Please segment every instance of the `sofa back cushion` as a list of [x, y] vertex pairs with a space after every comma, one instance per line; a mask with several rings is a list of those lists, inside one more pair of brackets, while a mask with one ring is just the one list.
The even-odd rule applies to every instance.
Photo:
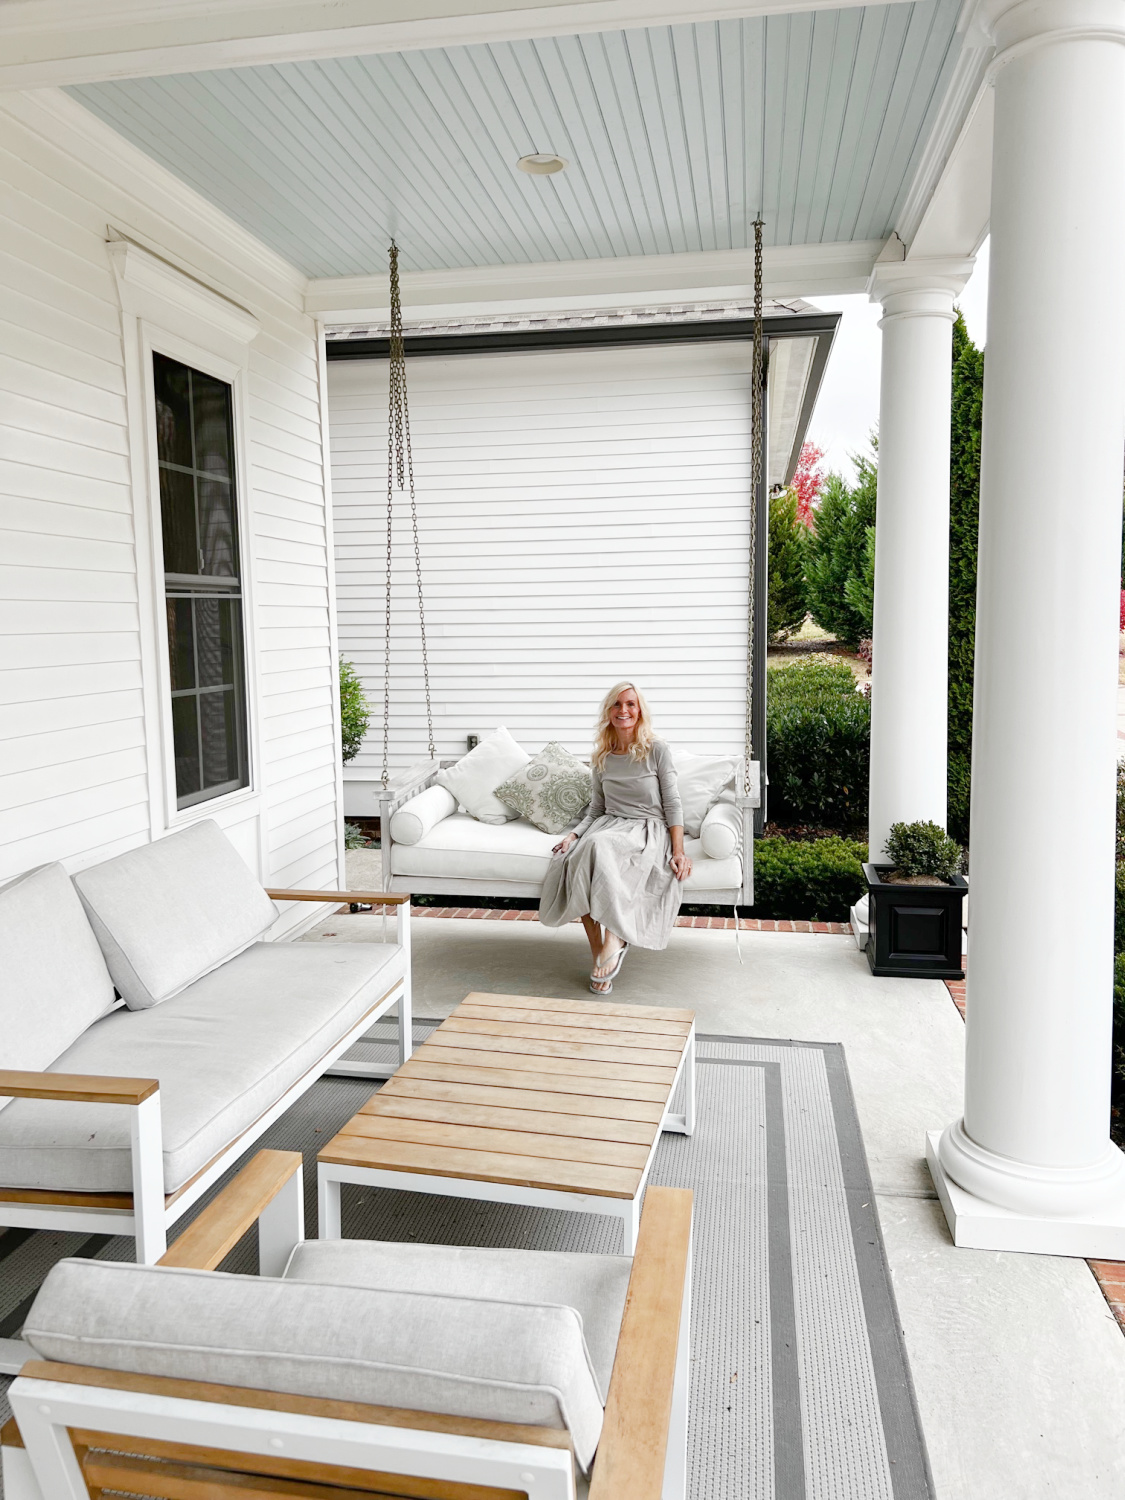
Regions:
[[515, 818], [518, 814], [495, 795], [495, 788], [532, 759], [527, 752], [516, 742], [504, 726], [499, 726], [494, 732], [481, 740], [476, 747], [452, 766], [438, 771], [434, 782], [449, 791], [471, 816], [484, 823], [500, 825]]
[[63, 1260], [51, 1270], [24, 1324], [24, 1337], [40, 1357], [66, 1363], [483, 1419], [570, 1429], [579, 1462], [588, 1467], [601, 1432], [602, 1407], [577, 1311], [565, 1306], [271, 1279], [88, 1260]]
[[673, 748], [672, 753], [677, 774], [678, 788], [683, 810], [685, 834], [694, 838], [699, 837], [704, 818], [726, 788], [733, 790], [738, 763], [737, 758], [695, 754], [684, 750]]
[[113, 983], [83, 907], [62, 864], [54, 863], [30, 871], [0, 888], [0, 1034], [4, 1067], [38, 1072], [46, 1068], [115, 1003]]
[[116, 986], [130, 1009], [144, 1009], [170, 998], [256, 941], [278, 919], [278, 910], [216, 823], [207, 820], [76, 874], [74, 881]]

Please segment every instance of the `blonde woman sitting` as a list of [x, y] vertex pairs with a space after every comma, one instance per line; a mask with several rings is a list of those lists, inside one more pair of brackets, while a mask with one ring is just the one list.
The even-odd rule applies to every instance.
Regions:
[[681, 885], [692, 869], [683, 847], [683, 815], [669, 746], [654, 737], [645, 697], [636, 686], [625, 681], [611, 689], [601, 706], [591, 764], [593, 783], [591, 803], [583, 820], [555, 846], [540, 900], [539, 921], [554, 928], [581, 917], [594, 959], [589, 988], [593, 994], [609, 994], [630, 945], [657, 950], [665, 949], [681, 902]]

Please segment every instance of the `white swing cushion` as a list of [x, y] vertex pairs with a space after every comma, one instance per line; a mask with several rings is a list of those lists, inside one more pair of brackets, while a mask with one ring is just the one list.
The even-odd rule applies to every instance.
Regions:
[[517, 813], [494, 795], [496, 788], [529, 762], [531, 757], [513, 738], [504, 726], [500, 726], [453, 766], [440, 770], [435, 777], [436, 783], [450, 792], [469, 815], [486, 824], [500, 825], [515, 818]]
[[685, 833], [692, 838], [700, 837], [702, 823], [709, 810], [714, 806], [724, 789], [733, 787], [738, 763], [734, 758], [699, 755], [680, 749], [673, 748], [672, 753], [683, 811]]
[[700, 841], [702, 852], [711, 859], [725, 859], [735, 854], [740, 848], [742, 837], [742, 812], [733, 802], [720, 801], [710, 808], [701, 824]]
[[390, 823], [391, 838], [394, 844], [414, 845], [443, 819], [457, 812], [457, 799], [444, 786], [432, 785], [403, 804], [392, 816]]
[[569, 1430], [580, 1465], [588, 1469], [600, 1436], [604, 1409], [578, 1310], [527, 1298], [517, 1287], [514, 1300], [476, 1295], [471, 1287], [423, 1293], [86, 1260], [63, 1260], [51, 1270], [27, 1318], [23, 1335], [39, 1357], [62, 1362], [224, 1385]]

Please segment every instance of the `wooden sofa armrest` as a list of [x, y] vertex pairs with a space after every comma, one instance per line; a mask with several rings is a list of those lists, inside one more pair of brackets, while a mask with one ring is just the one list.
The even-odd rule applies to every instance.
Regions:
[[312, 891], [267, 889], [265, 894], [275, 901], [311, 901], [334, 904], [404, 905], [410, 902], [410, 895], [401, 893]]
[[91, 1075], [76, 1075], [18, 1070], [0, 1070], [0, 1097], [19, 1097], [119, 1104], [138, 1106], [159, 1090], [159, 1081], [155, 1079]]
[[637, 1241], [588, 1500], [661, 1500], [684, 1300], [691, 1249], [692, 1192], [662, 1187], [647, 1188]]
[[257, 1153], [226, 1187], [196, 1218], [157, 1263], [163, 1266], [208, 1270], [213, 1270], [257, 1220], [302, 1166], [302, 1153], [263, 1149]]

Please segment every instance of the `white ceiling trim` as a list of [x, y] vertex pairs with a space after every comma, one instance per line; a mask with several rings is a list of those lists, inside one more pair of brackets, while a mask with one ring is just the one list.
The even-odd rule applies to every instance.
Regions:
[[[211, 258], [217, 253], [245, 272], [299, 304], [308, 284], [304, 274], [209, 201], [62, 91], [48, 89], [0, 95], [0, 117], [6, 116], [51, 145], [78, 159], [92, 171], [155, 211], [172, 219], [186, 235], [190, 233]], [[116, 215], [116, 227], [143, 245], [148, 238], [141, 227]]]
[[[427, 317], [639, 306], [709, 297], [744, 298], [753, 292], [753, 250], [727, 250], [403, 273], [401, 279], [404, 316], [424, 308]], [[863, 241], [765, 248], [764, 257], [764, 291], [769, 298], [780, 298], [864, 292], [884, 241]], [[305, 296], [305, 310], [326, 324], [373, 322], [388, 317], [386, 276], [310, 279]]]
[[[551, 4], [514, 0], [449, 0], [339, 0], [329, 7], [317, 0], [110, 0], [7, 0], [0, 8], [0, 89], [25, 89], [265, 64], [706, 21], [853, 8], [866, 0], [639, 0], [580, 0]], [[334, 24], [323, 25], [328, 11]], [[910, 0], [880, 0], [892, 4]]]

